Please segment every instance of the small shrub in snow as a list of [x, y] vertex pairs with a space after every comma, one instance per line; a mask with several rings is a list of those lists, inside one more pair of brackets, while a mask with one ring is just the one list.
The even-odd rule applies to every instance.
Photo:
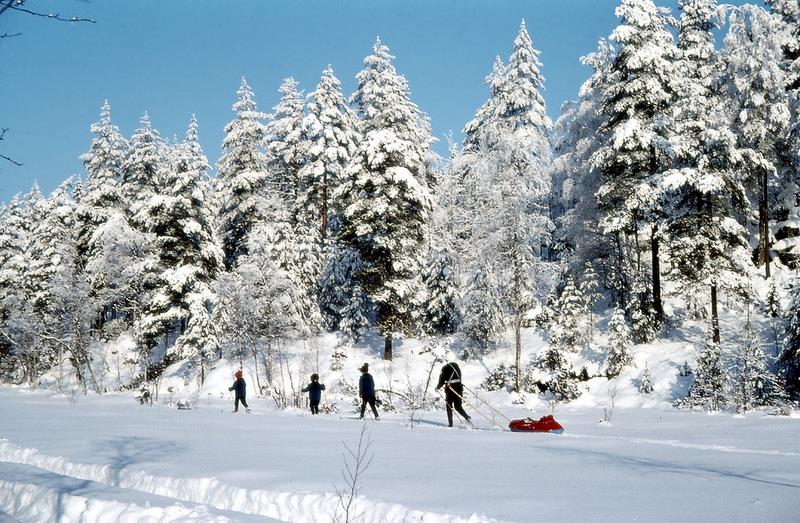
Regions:
[[685, 362], [679, 367], [679, 376], [684, 377], [689, 376], [693, 374], [692, 370], [687, 361], [683, 361]]
[[489, 391], [507, 390], [514, 381], [516, 367], [513, 365], [508, 365], [501, 363], [491, 372], [481, 384], [480, 388]]
[[640, 382], [638, 387], [638, 391], [643, 394], [651, 394], [654, 390], [651, 374], [648, 368], [645, 369], [640, 379]]
[[567, 402], [575, 399], [581, 395], [577, 385], [577, 381], [573, 373], [566, 369], [559, 369], [554, 376], [548, 383], [548, 388], [553, 394], [555, 398], [559, 401]]
[[345, 361], [347, 358], [347, 354], [341, 346], [337, 346], [333, 351], [331, 356], [330, 371], [341, 371], [344, 367]]

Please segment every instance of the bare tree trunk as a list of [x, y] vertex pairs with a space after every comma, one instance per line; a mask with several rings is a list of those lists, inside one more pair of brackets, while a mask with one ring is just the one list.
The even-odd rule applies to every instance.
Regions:
[[383, 359], [391, 361], [393, 359], [392, 348], [392, 333], [388, 332], [385, 336], [384, 341], [384, 354]]
[[322, 190], [321, 229], [321, 238], [324, 243], [327, 236], [328, 218], [327, 219], [328, 207], [328, 202], [327, 171], [323, 176]]
[[716, 282], [712, 282], [711, 289], [711, 323], [713, 340], [716, 344], [720, 343], [720, 336], [719, 325], [718, 308], [717, 287]]
[[657, 323], [662, 324], [664, 317], [664, 313], [662, 301], [661, 290], [660, 264], [659, 255], [660, 241], [658, 235], [658, 226], [653, 224], [651, 235], [652, 276], [653, 293], [653, 302]]
[[769, 217], [768, 198], [768, 175], [765, 171], [761, 177], [761, 195], [759, 209], [759, 231], [760, 235], [759, 242], [759, 263], [763, 263], [765, 267], [765, 277], [770, 278], [771, 274], [769, 252], [769, 226], [768, 221]]
[[522, 353], [521, 336], [522, 314], [519, 310], [515, 316], [514, 322], [515, 344], [515, 391], [520, 393], [521, 387], [521, 351]]

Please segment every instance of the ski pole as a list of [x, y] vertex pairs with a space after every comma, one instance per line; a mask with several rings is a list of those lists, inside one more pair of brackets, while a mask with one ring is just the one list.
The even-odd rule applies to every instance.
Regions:
[[472, 405], [465, 400], [461, 394], [460, 394], [451, 387], [447, 385], [452, 392], [461, 399], [462, 403], [465, 404], [471, 408], [477, 413], [485, 419], [491, 424], [500, 428], [506, 431], [506, 428], [498, 424], [494, 420], [490, 418], [473, 405]]
[[483, 399], [479, 396], [473, 391], [469, 388], [466, 385], [462, 384], [463, 387], [470, 392], [480, 401], [490, 409], [494, 413], [504, 419], [510, 423], [511, 420], [489, 404], [486, 400]]

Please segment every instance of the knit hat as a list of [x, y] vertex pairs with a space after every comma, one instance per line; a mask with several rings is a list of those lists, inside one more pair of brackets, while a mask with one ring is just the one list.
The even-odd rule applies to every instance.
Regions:
[[364, 363], [360, 368], [359, 370], [362, 372], [368, 372], [369, 368], [368, 363]]
[[319, 378], [318, 374], [315, 373], [310, 376], [312, 382], [315, 382], [319, 380]]

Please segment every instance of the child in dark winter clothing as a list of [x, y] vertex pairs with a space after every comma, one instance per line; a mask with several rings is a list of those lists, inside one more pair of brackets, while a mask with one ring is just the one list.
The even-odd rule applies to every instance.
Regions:
[[246, 384], [241, 370], [238, 370], [235, 374], [236, 379], [232, 386], [229, 389], [229, 391], [235, 391], [234, 412], [238, 412], [239, 402], [249, 411], [249, 407], [246, 401]]
[[318, 374], [315, 373], [311, 375], [311, 383], [301, 390], [304, 392], [309, 392], [309, 397], [310, 409], [312, 414], [318, 414], [319, 412], [318, 408], [321, 398], [321, 394], [325, 389], [325, 385], [320, 383]]
[[362, 373], [359, 382], [359, 395], [362, 400], [360, 418], [363, 420], [367, 404], [369, 404], [376, 420], [378, 420], [379, 416], [376, 407], [376, 401], [374, 381], [372, 376], [368, 371], [369, 368], [367, 363], [364, 363], [360, 369]]

